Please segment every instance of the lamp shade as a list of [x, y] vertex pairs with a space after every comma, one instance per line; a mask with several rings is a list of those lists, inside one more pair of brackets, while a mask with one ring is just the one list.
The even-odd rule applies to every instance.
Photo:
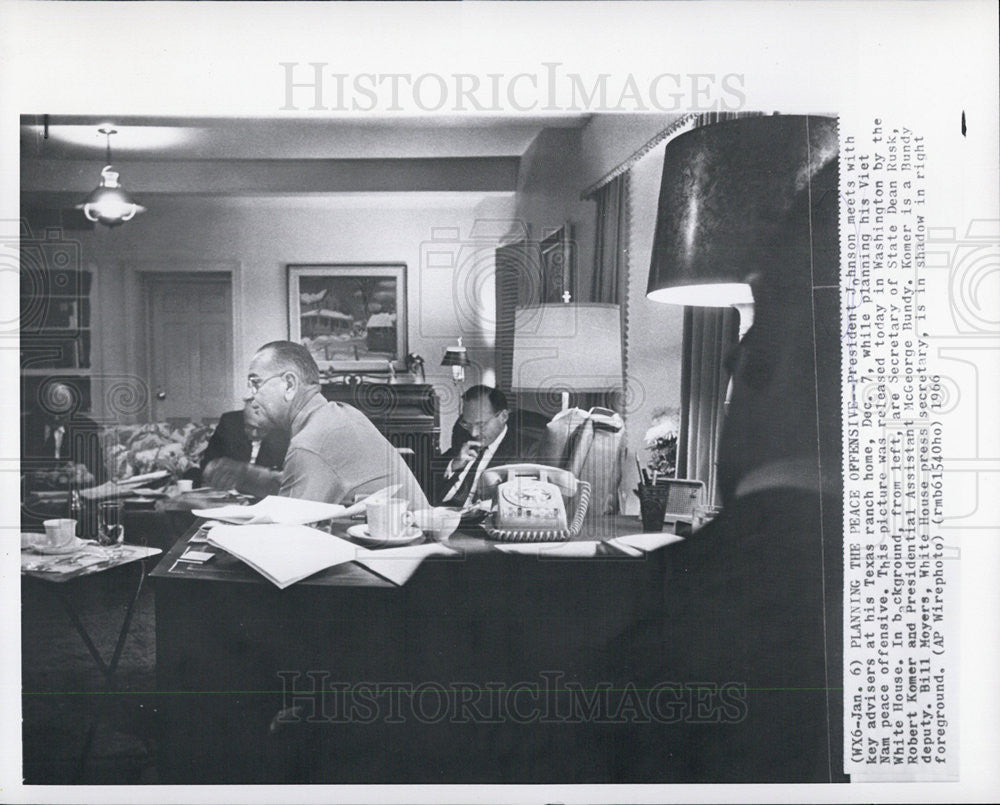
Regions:
[[77, 208], [82, 210], [89, 221], [102, 223], [108, 226], [115, 226], [132, 219], [136, 214], [144, 212], [146, 208], [132, 201], [118, 181], [119, 174], [110, 164], [102, 169], [100, 183]]
[[441, 364], [443, 366], [470, 366], [470, 361], [468, 357], [467, 349], [463, 346], [451, 346], [447, 347]]
[[647, 297], [656, 301], [705, 306], [723, 306], [751, 303], [750, 281], [795, 282], [792, 272], [809, 273], [810, 257], [817, 248], [836, 249], [836, 242], [819, 244], [810, 228], [810, 209], [831, 192], [834, 205], [837, 197], [836, 168], [838, 145], [836, 120], [826, 116], [772, 116], [739, 119], [703, 126], [676, 137], [666, 148], [647, 291]]
[[599, 392], [622, 388], [620, 306], [607, 304], [546, 304], [518, 309], [515, 314], [512, 380], [512, 391], [564, 391]]

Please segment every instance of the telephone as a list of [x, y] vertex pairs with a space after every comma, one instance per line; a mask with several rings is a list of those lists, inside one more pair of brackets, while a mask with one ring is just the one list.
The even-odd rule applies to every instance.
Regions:
[[[578, 532], [589, 503], [590, 486], [566, 470], [538, 464], [514, 464], [488, 468], [479, 479], [477, 493], [480, 498], [494, 500], [496, 505], [492, 526], [486, 529], [488, 534], [498, 539], [517, 540], [566, 539]], [[576, 509], [572, 522], [568, 522], [565, 499], [575, 499]]]

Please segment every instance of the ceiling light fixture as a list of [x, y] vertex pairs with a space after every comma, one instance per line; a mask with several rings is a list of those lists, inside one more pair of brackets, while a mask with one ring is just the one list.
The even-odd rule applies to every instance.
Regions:
[[102, 169], [100, 183], [76, 209], [82, 209], [88, 220], [112, 227], [130, 220], [137, 214], [146, 211], [145, 207], [132, 201], [118, 181], [119, 174], [111, 163], [110, 137], [118, 132], [108, 125], [98, 130], [107, 137], [106, 152], [106, 166]]

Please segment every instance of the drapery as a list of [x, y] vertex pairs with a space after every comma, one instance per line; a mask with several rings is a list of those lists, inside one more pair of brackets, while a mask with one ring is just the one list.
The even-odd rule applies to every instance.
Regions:
[[[596, 222], [595, 255], [589, 301], [619, 305], [621, 318], [621, 347], [623, 378], [627, 376], [628, 303], [628, 263], [629, 251], [630, 201], [629, 173], [625, 172], [613, 179], [596, 191], [593, 197], [597, 205]], [[620, 411], [620, 396], [618, 392], [586, 395], [589, 406], [598, 405]]]
[[515, 312], [520, 301], [519, 288], [526, 278], [528, 245], [526, 241], [522, 240], [517, 242], [498, 247], [495, 252], [495, 286], [496, 308], [495, 357], [496, 387], [508, 392], [511, 388], [513, 355]]
[[683, 328], [681, 390], [681, 420], [677, 461], [677, 477], [700, 480], [705, 483], [707, 503], [716, 501], [716, 460], [719, 437], [724, 416], [729, 376], [724, 360], [738, 342], [739, 313], [733, 308], [715, 308], [685, 307]]
[[626, 295], [626, 286], [628, 262], [629, 192], [629, 173], [623, 173], [596, 192], [594, 199], [597, 205], [597, 221], [595, 247], [595, 261], [591, 287], [591, 302], [620, 304]]

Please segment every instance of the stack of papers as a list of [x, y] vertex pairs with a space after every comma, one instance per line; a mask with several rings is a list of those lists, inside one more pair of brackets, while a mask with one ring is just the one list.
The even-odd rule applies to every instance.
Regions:
[[209, 518], [234, 524], [271, 524], [296, 525], [311, 523], [338, 518], [347, 518], [364, 511], [367, 500], [378, 497], [388, 497], [400, 488], [398, 484], [379, 491], [348, 507], [342, 505], [278, 496], [269, 496], [250, 506], [231, 505], [207, 509], [195, 509], [191, 512], [198, 517]]
[[209, 531], [206, 540], [209, 544], [224, 550], [243, 561], [281, 589], [327, 568], [353, 560], [367, 551], [343, 539], [304, 525], [218, 525]]
[[165, 470], [161, 470], [134, 476], [117, 482], [113, 481], [108, 481], [100, 485], [80, 490], [81, 497], [88, 500], [101, 500], [109, 498], [123, 497], [133, 494], [137, 494], [139, 489], [145, 484], [167, 478], [170, 474]]

